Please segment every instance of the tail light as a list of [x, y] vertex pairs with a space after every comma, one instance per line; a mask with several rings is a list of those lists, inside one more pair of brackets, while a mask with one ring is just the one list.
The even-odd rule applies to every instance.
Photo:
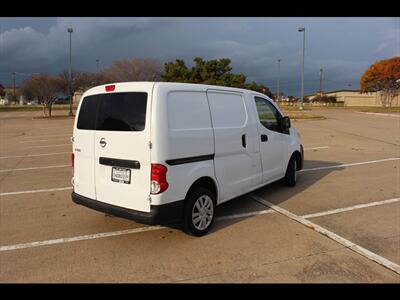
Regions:
[[158, 164], [151, 164], [151, 194], [159, 194], [166, 190], [168, 187], [168, 183], [166, 177], [167, 169], [164, 165]]
[[115, 85], [109, 85], [105, 86], [105, 88], [106, 92], [110, 92], [115, 90]]
[[71, 167], [74, 168], [74, 153], [72, 153], [71, 156]]

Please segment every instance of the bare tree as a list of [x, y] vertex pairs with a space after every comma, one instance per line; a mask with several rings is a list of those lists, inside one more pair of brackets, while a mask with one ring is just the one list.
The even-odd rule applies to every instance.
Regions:
[[[99, 85], [104, 84], [110, 82], [102, 73], [98, 74], [99, 73], [81, 72], [73, 72], [72, 77], [72, 91], [73, 95], [76, 91], [85, 91], [90, 88]], [[62, 91], [66, 94], [68, 94], [68, 80], [69, 76], [67, 71], [64, 71], [58, 75], [61, 81]]]
[[159, 79], [161, 73], [159, 64], [156, 60], [152, 59], [141, 59], [135, 58], [130, 60], [126, 59], [116, 61], [108, 68], [102, 71], [105, 81], [104, 83], [118, 82], [135, 81], [155, 81]]
[[63, 91], [63, 82], [59, 76], [43, 75], [35, 75], [26, 80], [23, 84], [21, 90], [22, 94], [31, 97], [35, 97], [43, 106], [43, 113], [46, 117], [46, 108], [49, 116], [51, 118], [52, 106], [57, 99], [58, 94]]
[[2, 84], [0, 84], [0, 98], [4, 97], [6, 94], [5, 90]]

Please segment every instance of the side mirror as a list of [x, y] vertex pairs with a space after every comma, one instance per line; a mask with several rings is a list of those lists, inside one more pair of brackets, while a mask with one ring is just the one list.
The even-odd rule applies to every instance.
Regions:
[[282, 124], [284, 131], [288, 131], [291, 126], [291, 122], [289, 117], [285, 116], [284, 118], [283, 116], [282, 123]]

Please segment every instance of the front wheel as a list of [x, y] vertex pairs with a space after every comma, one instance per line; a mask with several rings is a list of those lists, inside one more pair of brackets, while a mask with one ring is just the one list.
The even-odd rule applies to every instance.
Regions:
[[284, 179], [286, 185], [292, 187], [296, 185], [297, 175], [297, 161], [295, 156], [293, 155], [290, 160], [288, 165]]
[[196, 236], [202, 236], [206, 234], [210, 229], [214, 221], [215, 209], [215, 196], [207, 189], [199, 187], [195, 189], [188, 194], [185, 201], [185, 206], [183, 220], [183, 230], [187, 233]]

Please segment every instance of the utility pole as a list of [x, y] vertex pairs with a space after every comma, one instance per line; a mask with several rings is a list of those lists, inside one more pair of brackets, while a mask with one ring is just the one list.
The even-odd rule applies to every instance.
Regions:
[[73, 28], [68, 28], [67, 32], [68, 31], [70, 35], [70, 42], [69, 61], [69, 80], [68, 89], [70, 101], [70, 108], [69, 115], [72, 116], [73, 116], [72, 107], [72, 97], [73, 99], [72, 90], [72, 45], [71, 47], [72, 40], [71, 35], [72, 37]]
[[96, 59], [97, 73], [99, 73], [99, 59]]
[[13, 80], [13, 101], [16, 101], [16, 72], [12, 72]]
[[278, 61], [278, 75], [277, 90], [277, 98], [276, 96], [277, 101], [279, 101], [280, 95], [280, 63], [281, 59], [276, 60]]
[[303, 32], [303, 47], [302, 64], [301, 81], [301, 103], [300, 108], [302, 111], [303, 107], [304, 89], [304, 65], [305, 47], [305, 27], [300, 27], [299, 29], [298, 27], [298, 32]]
[[322, 86], [323, 74], [323, 70], [321, 67], [320, 72], [320, 93], [321, 97], [323, 94]]

